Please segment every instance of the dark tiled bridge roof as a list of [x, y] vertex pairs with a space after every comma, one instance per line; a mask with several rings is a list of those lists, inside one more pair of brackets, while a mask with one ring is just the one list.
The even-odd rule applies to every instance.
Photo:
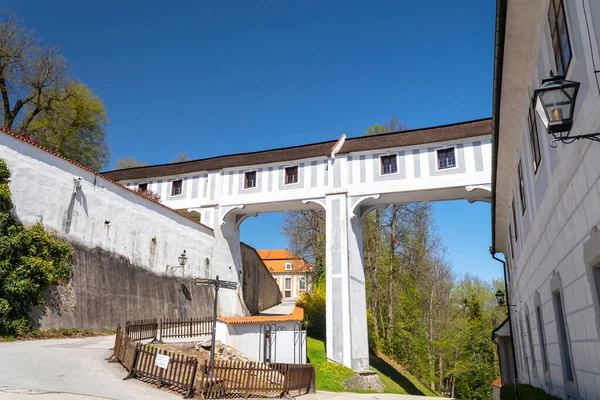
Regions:
[[[325, 142], [249, 153], [236, 154], [183, 162], [109, 171], [103, 173], [104, 176], [117, 181], [176, 175], [204, 171], [219, 170], [223, 168], [291, 161], [309, 158], [329, 156], [337, 140]], [[398, 147], [411, 146], [448, 141], [491, 134], [492, 124], [490, 118], [428, 128], [352, 138], [347, 139], [338, 153], [340, 154]]]

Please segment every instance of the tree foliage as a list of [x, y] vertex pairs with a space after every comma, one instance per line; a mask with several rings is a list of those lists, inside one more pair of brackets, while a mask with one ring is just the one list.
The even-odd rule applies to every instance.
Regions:
[[41, 145], [94, 169], [99, 169], [108, 161], [108, 148], [105, 138], [106, 115], [103, 104], [91, 90], [73, 78], [67, 62], [58, 48], [45, 46], [28, 31], [16, 16], [6, 13], [0, 13], [0, 91], [2, 106], [0, 117], [2, 125], [6, 128], [26, 132], [39, 141]]
[[146, 166], [149, 164], [148, 163], [136, 161], [133, 157], [129, 156], [128, 156], [124, 158], [118, 158], [116, 161], [116, 169], [123, 169], [141, 167]]
[[[66, 87], [65, 100], [60, 102], [55, 102], [49, 107], [38, 113], [28, 126], [28, 132], [29, 136], [39, 141], [41, 145], [49, 149], [95, 170], [99, 170], [108, 162], [109, 152], [107, 144], [105, 140], [107, 119], [104, 105], [96, 95], [85, 85], [79, 82], [72, 82]], [[29, 117], [34, 110], [29, 107], [25, 116]]]
[[[433, 389], [452, 397], [467, 399], [486, 399], [491, 397], [491, 383], [499, 374], [495, 357], [495, 348], [490, 336], [492, 331], [506, 316], [496, 305], [494, 294], [502, 286], [500, 282], [486, 282], [469, 275], [456, 279], [445, 249], [436, 232], [430, 204], [415, 203], [383, 207], [370, 213], [363, 223], [364, 266], [367, 292], [367, 318], [371, 350], [383, 353], [397, 361]], [[286, 213], [282, 229], [291, 248], [308, 259], [325, 261], [325, 221], [323, 213], [312, 211]], [[309, 294], [301, 300], [305, 307], [309, 326], [318, 325], [325, 315], [324, 297]], [[386, 133], [405, 129], [403, 125], [393, 118], [389, 123], [372, 126], [365, 135]], [[324, 326], [315, 333], [324, 336]], [[321, 277], [326, 268], [323, 262]], [[315, 334], [314, 329], [309, 329], [309, 334]]]
[[175, 158], [170, 162], [172, 163], [176, 163], [183, 162], [191, 160], [190, 159], [187, 154], [183, 152], [179, 152]]
[[41, 221], [29, 228], [24, 228], [16, 219], [12, 213], [13, 206], [9, 186], [10, 173], [4, 161], [0, 159], [0, 335], [15, 335], [22, 336], [27, 334], [33, 329], [29, 317], [33, 307], [43, 305], [44, 301], [43, 293], [52, 285], [63, 284], [67, 282], [71, 274], [71, 256], [73, 251], [70, 246], [45, 231]]

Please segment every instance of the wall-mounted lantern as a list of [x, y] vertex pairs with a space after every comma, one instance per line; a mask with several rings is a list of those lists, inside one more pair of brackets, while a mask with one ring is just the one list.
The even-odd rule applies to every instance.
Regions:
[[555, 76], [550, 72], [551, 77], [543, 80], [541, 87], [535, 90], [534, 95], [536, 111], [547, 130], [554, 138], [552, 142], [553, 147], [556, 147], [555, 143], [560, 142], [568, 144], [581, 139], [587, 139], [600, 141], [600, 133], [577, 135], [571, 135], [570, 133], [573, 123], [573, 119], [576, 101], [580, 83], [574, 81], [566, 80], [564, 76]]
[[499, 306], [501, 306], [505, 304], [505, 294], [500, 290], [498, 290], [495, 296]]
[[187, 261], [186, 250], [184, 250], [182, 254], [178, 257], [179, 265], [183, 268], [185, 265]]

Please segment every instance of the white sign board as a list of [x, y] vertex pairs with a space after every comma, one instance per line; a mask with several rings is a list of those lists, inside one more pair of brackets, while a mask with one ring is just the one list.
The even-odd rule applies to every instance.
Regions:
[[156, 357], [155, 361], [155, 365], [161, 368], [165, 369], [168, 367], [170, 359], [171, 358], [165, 355], [157, 354]]

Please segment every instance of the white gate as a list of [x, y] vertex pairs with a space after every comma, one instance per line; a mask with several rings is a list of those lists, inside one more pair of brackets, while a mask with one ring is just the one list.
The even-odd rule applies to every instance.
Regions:
[[283, 325], [270, 324], [261, 326], [261, 342], [260, 361], [264, 362], [281, 363], [303, 364], [307, 363], [306, 330], [302, 324], [296, 323], [292, 327]]

